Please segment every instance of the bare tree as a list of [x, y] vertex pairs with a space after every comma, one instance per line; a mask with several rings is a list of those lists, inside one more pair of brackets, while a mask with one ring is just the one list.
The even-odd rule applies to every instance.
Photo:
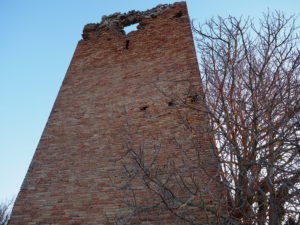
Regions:
[[10, 207], [12, 203], [12, 201], [8, 201], [10, 202], [4, 202], [0, 204], [0, 225], [7, 225], [9, 220], [11, 208]]
[[[281, 12], [268, 13], [259, 21], [234, 17], [211, 19], [203, 25], [194, 28], [199, 51], [200, 73], [203, 93], [191, 95], [191, 88], [186, 93], [192, 100], [172, 97], [172, 103], [178, 111], [178, 118], [186, 131], [186, 145], [178, 142], [178, 138], [174, 136], [174, 142], [183, 150], [174, 157], [168, 157], [165, 164], [160, 163], [160, 154], [162, 146], [158, 137], [155, 145], [138, 142], [128, 125], [128, 141], [124, 146], [126, 153], [124, 169], [129, 181], [122, 187], [132, 195], [126, 202], [132, 214], [138, 215], [142, 219], [151, 213], [166, 212], [175, 217], [174, 224], [214, 224], [293, 225], [300, 224], [300, 59], [299, 40], [294, 16], [287, 17]], [[200, 142], [198, 136], [209, 135], [211, 153], [217, 161], [217, 170], [208, 171], [210, 160], [198, 158]], [[201, 116], [207, 115], [208, 124], [195, 130], [184, 112], [186, 108]], [[138, 178], [149, 192], [141, 196], [135, 183]], [[185, 151], [187, 144], [196, 150], [192, 153]], [[161, 93], [168, 97], [168, 93], [161, 89]], [[193, 104], [198, 100], [202, 104]]]
[[204, 26], [195, 29], [200, 55], [201, 78], [204, 87], [205, 97], [216, 141], [217, 151], [222, 169], [220, 175], [221, 181], [227, 188], [228, 214], [239, 222], [249, 224], [281, 224], [289, 217], [290, 224], [299, 222], [300, 151], [299, 139], [300, 135], [300, 62], [299, 37], [296, 32], [294, 17], [287, 17], [279, 12], [265, 14], [256, 27], [249, 19], [245, 21], [233, 17], [210, 20]]

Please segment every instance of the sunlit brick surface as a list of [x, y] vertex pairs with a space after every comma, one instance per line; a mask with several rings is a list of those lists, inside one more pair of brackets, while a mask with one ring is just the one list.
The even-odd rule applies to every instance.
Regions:
[[[33, 159], [14, 207], [10, 224], [110, 224], [107, 218], [126, 214], [126, 207], [122, 202], [126, 197], [125, 193], [120, 190], [115, 186], [124, 182], [122, 167], [119, 159], [124, 155], [124, 146], [128, 141], [130, 131], [134, 137], [133, 142], [148, 144], [155, 140], [160, 142], [164, 156], [161, 160], [172, 156], [175, 150], [170, 140], [175, 136], [179, 139], [185, 137], [183, 125], [178, 122], [178, 115], [174, 106], [170, 102], [175, 98], [189, 99], [187, 92], [191, 85], [198, 94], [200, 88], [198, 68], [188, 15], [185, 3], [177, 3], [167, 7], [161, 12], [156, 15], [139, 18], [139, 29], [126, 35], [119, 29], [113, 27], [96, 29], [94, 25], [87, 25], [83, 34], [84, 39], [79, 42]], [[199, 115], [191, 120], [199, 123], [207, 117]], [[167, 216], [161, 224], [172, 224], [172, 218]], [[208, 146], [208, 138], [203, 136], [201, 140], [202, 146]], [[205, 147], [203, 151], [204, 158], [209, 158]]]

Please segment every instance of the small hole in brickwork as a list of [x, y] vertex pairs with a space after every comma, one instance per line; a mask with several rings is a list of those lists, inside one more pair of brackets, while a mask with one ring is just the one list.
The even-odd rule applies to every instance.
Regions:
[[138, 30], [138, 28], [137, 28], [139, 24], [140, 23], [137, 23], [127, 26], [124, 27], [124, 31], [126, 35], [131, 32], [134, 31]]
[[175, 105], [176, 104], [172, 101], [174, 100], [168, 102], [168, 106], [170, 106], [170, 107]]
[[198, 99], [198, 94], [194, 94], [196, 95], [190, 96], [191, 98], [191, 102], [196, 102]]
[[125, 49], [129, 49], [129, 44], [130, 40], [126, 40], [125, 47]]
[[142, 111], [146, 111], [146, 109], [150, 106], [144, 106], [139, 109]]
[[177, 18], [178, 18], [182, 17], [183, 13], [180, 11], [177, 13], [176, 13], [174, 17]]

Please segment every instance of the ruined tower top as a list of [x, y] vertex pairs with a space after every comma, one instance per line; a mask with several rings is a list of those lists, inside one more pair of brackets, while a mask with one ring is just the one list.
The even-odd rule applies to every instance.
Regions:
[[[138, 23], [145, 19], [152, 19], [162, 14], [167, 10], [171, 8], [173, 8], [180, 4], [186, 6], [186, 2], [177, 2], [173, 4], [163, 4], [159, 5], [152, 9], [144, 11], [137, 11], [133, 10], [128, 12], [129, 13], [115, 13], [108, 16], [102, 16], [102, 19], [100, 23], [92, 23], [88, 24], [84, 27], [82, 37], [83, 35], [83, 39], [88, 39], [91, 32], [100, 32], [104, 30], [107, 30], [112, 29], [120, 32], [125, 35], [123, 28], [130, 25]], [[183, 12], [178, 12], [178, 14], [173, 16], [181, 17], [182, 13]], [[139, 29], [142, 28], [142, 24], [140, 24]]]

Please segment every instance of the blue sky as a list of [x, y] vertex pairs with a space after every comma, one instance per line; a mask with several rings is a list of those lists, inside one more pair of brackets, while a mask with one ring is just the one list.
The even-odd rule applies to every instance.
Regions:
[[[0, 201], [14, 197], [18, 192], [43, 130], [78, 41], [81, 37], [82, 29], [85, 24], [100, 22], [102, 16], [111, 14], [115, 12], [126, 12], [130, 10], [147, 10], [157, 5], [176, 2], [172, 0], [132, 0], [128, 1], [118, 0], [0, 0], [0, 25], [1, 29], [0, 42], [0, 183]], [[236, 16], [251, 16], [256, 18], [268, 10], [281, 10], [288, 14], [296, 14], [300, 17], [300, 0], [294, 0], [199, 0], [187, 0], [190, 18], [199, 22], [203, 22], [213, 16], [226, 16], [230, 14]], [[297, 22], [300, 27], [299, 17]]]

